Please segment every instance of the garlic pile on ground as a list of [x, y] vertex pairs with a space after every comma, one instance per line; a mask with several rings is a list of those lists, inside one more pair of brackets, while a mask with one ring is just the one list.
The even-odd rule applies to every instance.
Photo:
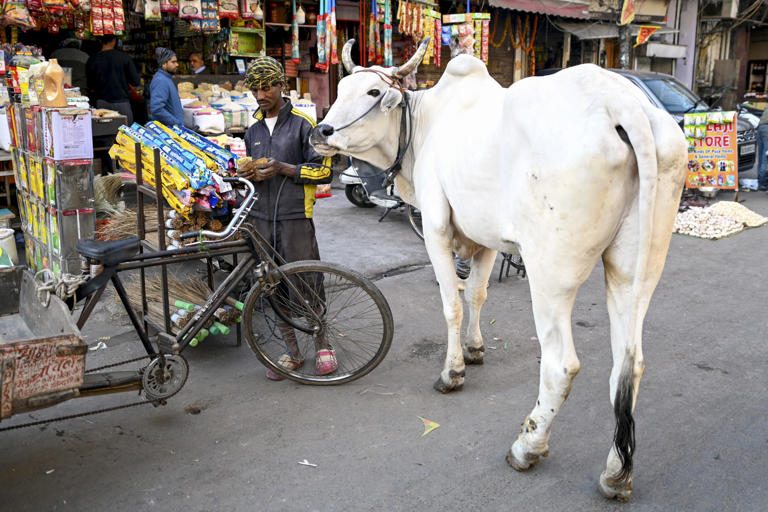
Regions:
[[734, 201], [720, 201], [710, 207], [711, 211], [718, 214], [723, 215], [738, 221], [749, 227], [758, 227], [768, 222], [768, 218], [762, 216], [750, 210], [744, 206]]
[[684, 212], [678, 213], [676, 218], [674, 232], [709, 239], [718, 239], [738, 232], [744, 229], [743, 224], [726, 216], [713, 213], [709, 208], [693, 207]]
[[755, 227], [760, 226], [768, 222], [768, 218], [763, 217], [753, 212], [744, 206], [732, 201], [721, 201], [709, 207], [693, 207], [684, 212], [678, 213], [675, 223], [674, 232], [708, 239], [719, 239], [741, 231], [746, 227]]

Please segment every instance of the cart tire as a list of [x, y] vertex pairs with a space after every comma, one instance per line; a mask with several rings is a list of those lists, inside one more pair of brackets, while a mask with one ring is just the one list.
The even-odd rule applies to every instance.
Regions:
[[[259, 284], [249, 292], [244, 305], [242, 323], [246, 341], [259, 360], [269, 369], [299, 383], [314, 385], [337, 385], [355, 380], [369, 373], [383, 360], [391, 346], [394, 328], [392, 314], [386, 299], [377, 287], [362, 275], [339, 265], [313, 260], [288, 263], [277, 270], [282, 277], [279, 284], [265, 294]], [[325, 348], [326, 344], [335, 351], [339, 369], [328, 375], [319, 375], [315, 367], [315, 354], [318, 348]], [[290, 352], [285, 336], [295, 338], [296, 346], [305, 363], [295, 370], [289, 370], [277, 364], [280, 357]], [[321, 338], [325, 344], [317, 345]]]

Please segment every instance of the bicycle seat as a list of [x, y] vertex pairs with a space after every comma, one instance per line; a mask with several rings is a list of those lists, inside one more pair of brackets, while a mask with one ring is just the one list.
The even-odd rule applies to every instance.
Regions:
[[78, 240], [76, 247], [78, 251], [82, 256], [95, 260], [101, 261], [104, 266], [114, 266], [131, 257], [137, 253], [139, 248], [139, 241], [138, 237], [134, 236], [125, 239], [110, 241], [105, 241], [85, 239]]

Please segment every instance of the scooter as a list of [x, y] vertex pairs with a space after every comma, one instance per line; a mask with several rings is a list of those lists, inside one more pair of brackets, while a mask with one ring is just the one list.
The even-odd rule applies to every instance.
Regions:
[[365, 162], [350, 158], [350, 166], [340, 174], [340, 182], [345, 185], [345, 193], [348, 200], [353, 204], [362, 208], [372, 208], [378, 206], [386, 209], [379, 219], [380, 223], [393, 210], [405, 210], [410, 225], [414, 232], [423, 240], [423, 234], [421, 226], [421, 215], [418, 209], [404, 202], [397, 192], [394, 184], [388, 185], [383, 171]]

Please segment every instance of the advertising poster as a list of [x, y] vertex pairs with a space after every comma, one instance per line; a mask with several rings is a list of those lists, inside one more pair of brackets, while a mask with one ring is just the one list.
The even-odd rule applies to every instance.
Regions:
[[690, 188], [713, 187], [719, 189], [737, 189], [738, 185], [737, 125], [736, 118], [736, 112], [704, 112], [685, 114], [684, 123], [684, 129], [688, 144], [688, 174], [685, 187]]

